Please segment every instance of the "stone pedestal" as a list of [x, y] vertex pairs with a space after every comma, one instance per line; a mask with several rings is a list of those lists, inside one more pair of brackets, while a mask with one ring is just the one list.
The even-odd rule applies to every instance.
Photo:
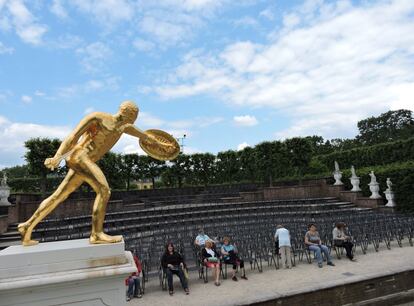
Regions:
[[356, 202], [356, 203], [359, 207], [370, 208], [375, 208], [375, 209], [379, 208], [384, 207], [384, 202], [382, 198], [373, 199], [371, 198], [364, 197], [362, 198], [358, 198]]
[[44, 243], [30, 247], [18, 246], [12, 246], [0, 252], [0, 306], [23, 305], [37, 306], [56, 305], [86, 306], [93, 305], [112, 305], [117, 306], [126, 304], [125, 294], [126, 290], [124, 279], [136, 269], [131, 252], [124, 251], [124, 243], [93, 245], [89, 244], [88, 239]]
[[396, 207], [395, 198], [394, 192], [390, 190], [386, 190], [385, 192], [385, 196], [387, 200], [387, 202], [385, 206], [388, 207]]
[[342, 172], [338, 171], [335, 171], [333, 174], [335, 181], [334, 185], [336, 186], [343, 185], [343, 182], [341, 180], [342, 176]]
[[345, 191], [341, 191], [340, 194], [339, 198], [343, 201], [349, 201], [347, 202], [357, 203], [357, 201], [358, 199], [363, 197], [363, 196], [362, 192]]
[[369, 185], [369, 190], [370, 188], [371, 194], [370, 199], [381, 199], [381, 195], [379, 193], [380, 189], [379, 187], [379, 183], [376, 182], [372, 183], [372, 181]]
[[353, 187], [352, 187], [351, 191], [354, 192], [360, 192], [361, 190], [359, 184], [360, 186], [360, 178], [355, 176], [356, 177], [351, 177], [350, 180]]
[[328, 187], [328, 196], [331, 197], [339, 197], [341, 192], [345, 190], [345, 186], [343, 185], [331, 185], [329, 186]]
[[10, 196], [10, 188], [8, 186], [4, 185], [0, 185], [0, 206], [9, 206], [12, 204], [8, 201], [8, 197]]

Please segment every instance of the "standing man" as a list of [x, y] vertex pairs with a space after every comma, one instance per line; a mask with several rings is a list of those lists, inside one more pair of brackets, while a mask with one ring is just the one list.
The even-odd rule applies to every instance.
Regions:
[[139, 110], [135, 103], [131, 101], [126, 101], [121, 104], [118, 112], [114, 115], [101, 112], [95, 112], [88, 115], [83, 119], [69, 136], [63, 141], [54, 157], [45, 160], [45, 166], [52, 170], [57, 168], [62, 159], [66, 159], [66, 163], [69, 168], [67, 175], [53, 194], [44, 200], [29, 220], [18, 225], [18, 229], [22, 237], [22, 244], [27, 246], [36, 244], [39, 242], [31, 239], [32, 232], [35, 226], [49, 214], [84, 182], [90, 185], [96, 193], [92, 214], [92, 228], [89, 242], [96, 244], [121, 242], [122, 236], [111, 236], [104, 233], [103, 226], [107, 204], [111, 193], [106, 179], [96, 162], [115, 145], [123, 133], [138, 137], [144, 140], [156, 141], [154, 137], [145, 133], [133, 125], [138, 116]]
[[281, 259], [283, 268], [289, 268], [289, 270], [292, 266], [291, 259], [291, 251], [290, 234], [288, 230], [282, 225], [278, 225], [275, 234], [275, 241], [278, 241], [279, 245], [279, 249], [281, 254]]
[[201, 226], [198, 231], [198, 233], [199, 233], [195, 239], [195, 245], [201, 248], [203, 248], [208, 240], [209, 240], [213, 242], [215, 241], [209, 237], [209, 236], [204, 233], [204, 230]]

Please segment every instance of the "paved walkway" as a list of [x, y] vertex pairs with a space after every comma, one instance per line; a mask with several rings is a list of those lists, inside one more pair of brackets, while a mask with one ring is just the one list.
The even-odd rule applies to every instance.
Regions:
[[216, 287], [210, 277], [209, 283], [205, 284], [198, 278], [198, 272], [190, 272], [190, 295], [186, 296], [182, 290], [177, 277], [174, 276], [175, 295], [171, 297], [167, 291], [162, 291], [156, 278], [152, 278], [147, 285], [146, 292], [143, 298], [131, 300], [127, 305], [164, 306], [209, 306], [246, 305], [252, 302], [264, 301], [270, 299], [319, 289], [380, 276], [389, 273], [396, 273], [408, 270], [414, 269], [414, 247], [409, 246], [407, 241], [402, 248], [392, 244], [391, 250], [382, 247], [377, 254], [371, 245], [366, 255], [357, 252], [356, 256], [357, 262], [351, 262], [344, 257], [340, 260], [334, 259], [335, 267], [325, 266], [321, 269], [314, 263], [310, 265], [304, 260], [291, 270], [278, 269], [264, 267], [263, 273], [250, 269], [249, 263], [246, 270], [249, 280], [240, 280], [236, 283], [230, 279], [222, 280], [220, 287]]

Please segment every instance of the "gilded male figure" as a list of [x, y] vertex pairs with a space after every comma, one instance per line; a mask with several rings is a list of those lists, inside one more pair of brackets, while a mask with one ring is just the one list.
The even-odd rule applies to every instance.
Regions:
[[64, 157], [69, 170], [66, 176], [54, 193], [43, 201], [33, 215], [25, 222], [18, 225], [18, 229], [22, 236], [22, 245], [36, 245], [38, 241], [30, 239], [35, 226], [50, 213], [84, 182], [90, 185], [96, 193], [92, 214], [92, 231], [89, 239], [91, 243], [114, 243], [122, 240], [122, 236], [111, 236], [104, 233], [103, 224], [107, 205], [111, 192], [107, 181], [103, 173], [96, 163], [102, 156], [110, 150], [124, 133], [152, 142], [156, 140], [153, 136], [145, 133], [133, 125], [138, 116], [139, 110], [135, 103], [131, 101], [126, 101], [121, 104], [118, 112], [114, 115], [101, 112], [97, 112], [87, 115], [61, 144], [54, 157], [45, 160], [45, 166], [50, 169], [56, 168]]

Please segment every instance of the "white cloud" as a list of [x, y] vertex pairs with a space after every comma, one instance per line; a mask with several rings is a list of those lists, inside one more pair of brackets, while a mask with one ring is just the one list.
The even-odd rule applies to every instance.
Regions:
[[128, 21], [132, 19], [134, 14], [134, 10], [133, 6], [130, 1], [120, 0], [73, 0], [68, 2], [83, 13], [93, 16], [100, 24], [106, 27], [111, 27], [115, 25], [120, 22]]
[[45, 93], [39, 90], [36, 90], [34, 94], [36, 96], [45, 96]]
[[[350, 136], [355, 130], [355, 123], [362, 118], [401, 106], [408, 107], [413, 104], [411, 98], [414, 94], [414, 18], [414, 2], [405, 0], [368, 2], [360, 6], [352, 6], [351, 1], [341, 1], [333, 3], [312, 0], [285, 15], [285, 24], [268, 37], [272, 39], [266, 44], [255, 44], [249, 41], [233, 43], [217, 55], [205, 54], [198, 52], [190, 53], [172, 75], [168, 76], [164, 85], [154, 89], [164, 100], [197, 95], [213, 95], [228, 103], [256, 108], [261, 107], [277, 109], [291, 121], [291, 127], [278, 133], [279, 135], [312, 134], [331, 135], [331, 131], [335, 131], [335, 137]], [[346, 123], [336, 121], [347, 119]]]
[[27, 104], [31, 103], [32, 101], [32, 97], [27, 95], [23, 95], [21, 98], [21, 101]]
[[234, 123], [239, 126], [242, 126], [249, 127], [257, 125], [258, 123], [257, 119], [253, 116], [248, 115], [245, 115], [241, 116], [234, 116], [233, 119]]
[[260, 18], [261, 17], [263, 17], [267, 19], [272, 21], [273, 20], [275, 19], [274, 13], [273, 13], [271, 8], [267, 8], [263, 10], [259, 13]]
[[71, 98], [78, 95], [91, 93], [95, 92], [110, 91], [115, 91], [119, 89], [119, 84], [120, 78], [114, 76], [99, 80], [93, 79], [89, 80], [82, 84], [74, 84], [62, 87], [56, 89], [55, 97], [49, 97], [49, 99], [64, 98]]
[[[151, 41], [156, 48], [165, 49], [171, 46], [180, 45], [191, 40], [196, 32], [204, 28], [208, 21], [212, 19], [220, 9], [226, 4], [234, 3], [227, 0], [162, 0], [158, 1], [141, 1], [137, 3], [137, 9], [140, 19], [137, 30], [145, 36], [147, 41]], [[137, 46], [142, 48], [142, 42]], [[144, 48], [148, 48], [147, 43]]]
[[66, 19], [68, 18], [68, 14], [66, 10], [63, 5], [63, 1], [61, 0], [53, 0], [52, 4], [50, 7], [50, 11], [59, 18], [62, 19]]
[[0, 43], [0, 54], [12, 54], [14, 52], [14, 48], [10, 47], [8, 47], [1, 42]]
[[258, 27], [259, 25], [258, 21], [252, 17], [250, 16], [245, 16], [243, 17], [233, 21], [233, 23], [235, 26], [244, 27]]
[[86, 114], [84, 115], [89, 114], [95, 111], [95, 109], [93, 107], [89, 107], [85, 109], [84, 114]]
[[138, 116], [137, 123], [137, 124], [141, 126], [141, 125], [148, 128], [156, 128], [164, 125], [165, 123], [165, 121], [149, 113], [144, 112], [140, 112]]
[[0, 143], [0, 159], [5, 166], [13, 166], [17, 164], [22, 164], [24, 161], [23, 157], [25, 152], [24, 143], [28, 139], [36, 137], [40, 137], [57, 138], [62, 139], [69, 134], [70, 130], [69, 126], [52, 126], [35, 124], [31, 123], [11, 122], [7, 118], [0, 116], [0, 139], [3, 139]]
[[138, 38], [134, 40], [133, 45], [136, 49], [140, 51], [147, 52], [153, 50], [155, 46], [155, 44], [150, 41]]
[[108, 46], [101, 42], [94, 42], [84, 47], [76, 49], [76, 53], [80, 56], [81, 60], [80, 61], [84, 69], [88, 72], [92, 73], [97, 72], [103, 69], [105, 65], [105, 61], [107, 61], [112, 55], [112, 50]]
[[43, 36], [47, 31], [47, 27], [44, 25], [37, 22], [36, 19], [26, 6], [23, 1], [19, 0], [10, 0], [6, 2], [6, 6], [8, 10], [8, 15], [2, 18], [3, 22], [1, 23], [3, 24], [2, 28], [14, 28], [17, 34], [24, 42], [35, 45], [39, 45], [42, 41]]
[[[159, 43], [165, 46], [175, 45], [192, 36], [192, 25], [196, 26], [195, 25], [199, 21], [193, 17], [189, 15], [179, 15], [172, 18], [171, 15], [167, 18], [163, 19], [150, 15], [143, 17], [139, 25], [140, 31], [148, 35]], [[171, 20], [168, 19], [175, 19]]]
[[242, 151], [240, 150], [246, 149], [244, 148], [251, 146], [246, 142], [244, 142], [240, 144], [237, 146], [237, 151]]
[[50, 46], [56, 49], [74, 49], [79, 48], [79, 46], [83, 43], [83, 39], [80, 37], [76, 35], [69, 34], [65, 34], [58, 37], [53, 41], [49, 42]]

